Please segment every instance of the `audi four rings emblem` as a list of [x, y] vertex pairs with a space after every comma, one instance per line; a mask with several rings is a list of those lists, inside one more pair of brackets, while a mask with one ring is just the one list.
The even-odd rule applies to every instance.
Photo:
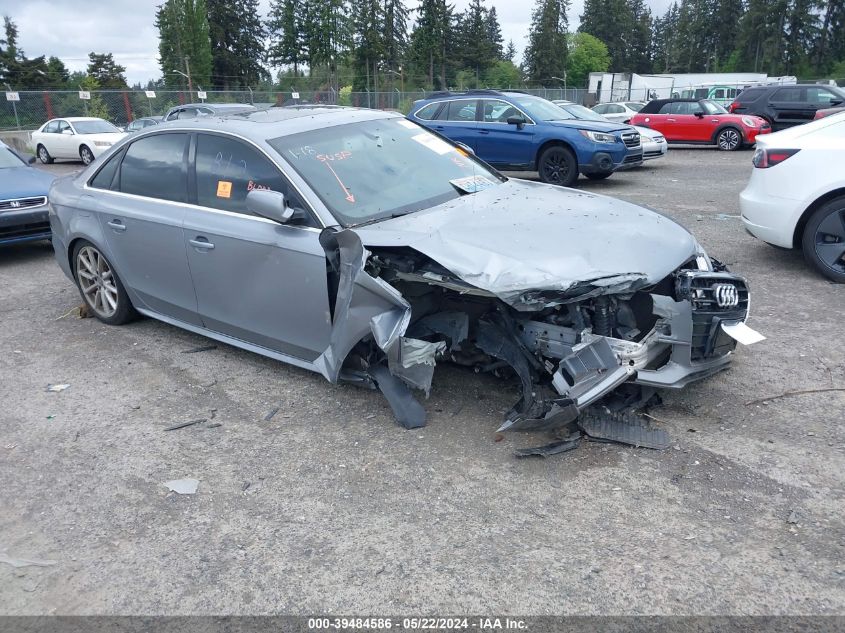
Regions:
[[727, 308], [736, 307], [739, 303], [739, 293], [737, 287], [731, 284], [713, 284], [712, 291], [717, 304], [720, 308]]

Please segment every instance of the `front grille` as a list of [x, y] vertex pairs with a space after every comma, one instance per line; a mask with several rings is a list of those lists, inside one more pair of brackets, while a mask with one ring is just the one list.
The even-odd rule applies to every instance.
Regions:
[[678, 272], [676, 279], [676, 300], [689, 300], [692, 305], [692, 318], [693, 322], [691, 352], [692, 361], [722, 355], [734, 349], [736, 342], [720, 328], [721, 321], [734, 322], [743, 320], [747, 317], [749, 305], [749, 293], [745, 280], [733, 274], [683, 270]]
[[39, 196], [34, 197], [0, 200], [0, 211], [18, 210], [45, 205], [47, 202], [46, 196]]
[[49, 235], [51, 228], [49, 222], [25, 224], [7, 227], [0, 227], [0, 242], [8, 240], [12, 240], [21, 239], [39, 236]]
[[640, 134], [637, 132], [626, 132], [622, 134], [622, 140], [626, 147], [631, 148], [640, 147]]
[[635, 155], [630, 155], [626, 156], [623, 160], [623, 164], [627, 164], [641, 162], [643, 157], [640, 153]]
[[662, 156], [663, 152], [659, 150], [656, 150], [652, 151], [644, 151], [643, 156], [643, 158], [655, 157]]

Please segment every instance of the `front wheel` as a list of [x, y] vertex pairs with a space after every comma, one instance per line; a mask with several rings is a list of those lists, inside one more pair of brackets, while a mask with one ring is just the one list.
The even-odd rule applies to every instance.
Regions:
[[99, 320], [110, 325], [119, 325], [129, 322], [137, 315], [122, 284], [106, 257], [93, 245], [84, 241], [78, 243], [73, 252], [74, 276], [83, 299], [88, 307]]
[[612, 175], [613, 172], [594, 172], [592, 173], [586, 173], [584, 174], [588, 179], [593, 180], [602, 180], [607, 178]]
[[94, 160], [94, 156], [92, 152], [87, 146], [83, 145], [80, 149], [80, 157], [84, 165], [90, 165]]
[[829, 279], [838, 283], [845, 283], [845, 196], [841, 196], [830, 201], [815, 211], [810, 217], [805, 227], [802, 239], [803, 254], [807, 262]]
[[742, 137], [740, 132], [734, 128], [725, 128], [718, 133], [716, 140], [718, 148], [723, 151], [736, 151], [742, 146]]
[[552, 146], [543, 151], [538, 162], [538, 169], [540, 180], [545, 183], [566, 186], [571, 186], [577, 180], [578, 172], [576, 159], [570, 150], [564, 147], [558, 146]]

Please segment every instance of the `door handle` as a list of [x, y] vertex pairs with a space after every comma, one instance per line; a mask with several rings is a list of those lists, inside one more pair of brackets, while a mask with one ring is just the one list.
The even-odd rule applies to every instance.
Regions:
[[490, 131], [488, 130], [479, 130], [479, 134], [482, 135], [489, 135], [490, 133]]
[[444, 130], [444, 127], [442, 126], [435, 126], [436, 131], [437, 130], [441, 130], [440, 131]]
[[117, 232], [125, 232], [127, 227], [123, 224], [121, 220], [117, 219], [107, 222], [108, 226]]
[[196, 239], [189, 240], [189, 244], [198, 249], [203, 250], [210, 250], [214, 249], [214, 244], [209, 242], [206, 238], [201, 237], [197, 237]]
[[718, 119], [711, 119], [711, 123], [718, 123], [721, 121]]
[[667, 118], [667, 122], [676, 122], [676, 119], [672, 118]]

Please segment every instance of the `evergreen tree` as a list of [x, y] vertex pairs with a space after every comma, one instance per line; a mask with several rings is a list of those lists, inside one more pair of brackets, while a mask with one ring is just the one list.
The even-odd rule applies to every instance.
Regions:
[[126, 67], [116, 64], [111, 53], [101, 54], [92, 52], [88, 54], [90, 62], [87, 68], [87, 75], [93, 79], [101, 89], [111, 89], [128, 88], [124, 74]]
[[407, 58], [413, 80], [429, 88], [447, 89], [447, 80], [448, 54], [455, 45], [453, 34], [453, 19], [452, 10], [445, 0], [422, 0], [417, 8], [418, 16], [411, 37]]
[[347, 53], [350, 48], [352, 34], [349, 15], [349, 7], [346, 0], [306, 0], [306, 38], [308, 50], [309, 69], [312, 74], [315, 68], [322, 67], [328, 69], [328, 82], [336, 88], [336, 73], [339, 61]]
[[635, 30], [633, 14], [627, 0], [585, 0], [584, 9], [578, 31], [592, 35], [606, 44], [611, 58], [610, 69], [614, 72], [628, 72], [632, 70], [631, 55], [631, 38]]
[[258, 0], [206, 0], [207, 11], [212, 60], [212, 85], [218, 89], [242, 89], [256, 84], [270, 75], [262, 64], [265, 54], [263, 43], [265, 32], [258, 11]]
[[494, 57], [498, 60], [506, 59], [503, 52], [503, 39], [501, 31], [501, 27], [498, 18], [495, 6], [492, 6], [487, 13], [485, 22], [487, 39], [491, 47]]
[[531, 80], [543, 85], [556, 81], [553, 77], [563, 77], [566, 68], [568, 48], [567, 43], [567, 18], [568, 0], [538, 0], [533, 13], [528, 45], [525, 52], [525, 61], [526, 73]]
[[304, 3], [297, 0], [273, 0], [270, 5], [270, 10], [267, 24], [270, 41], [267, 52], [270, 63], [276, 65], [293, 65], [294, 77], [299, 75], [299, 67], [307, 58], [307, 49], [305, 37], [305, 18]]
[[404, 56], [408, 43], [408, 20], [409, 12], [403, 0], [384, 0], [382, 37], [385, 68], [389, 75], [391, 85], [395, 84], [396, 73], [400, 71], [401, 61]]
[[643, 0], [628, 0], [627, 7], [631, 16], [629, 42], [630, 49], [626, 55], [630, 71], [637, 73], [647, 73], [652, 72], [652, 62], [651, 39], [653, 22], [650, 9]]
[[458, 21], [455, 28], [458, 51], [458, 63], [461, 68], [469, 71], [474, 74], [476, 81], [493, 65], [498, 57], [495, 44], [489, 37], [490, 31], [489, 14], [483, 3], [483, 0], [471, 0], [469, 5]]
[[511, 38], [503, 54], [503, 59], [507, 61], [514, 62], [517, 54], [515, 44]]
[[185, 73], [189, 70], [194, 84], [209, 86], [212, 72], [212, 60], [208, 21], [205, 0], [167, 0], [157, 10], [155, 24], [159, 31], [159, 57], [163, 75], [164, 87], [171, 88], [186, 86], [184, 78], [173, 70], [178, 70]]
[[355, 80], [353, 84], [353, 90], [360, 91], [378, 91], [378, 77], [382, 61], [385, 54], [385, 43], [384, 36], [385, 26], [383, 9], [380, 0], [353, 0], [353, 25], [355, 34], [353, 48], [353, 61], [355, 72]]

